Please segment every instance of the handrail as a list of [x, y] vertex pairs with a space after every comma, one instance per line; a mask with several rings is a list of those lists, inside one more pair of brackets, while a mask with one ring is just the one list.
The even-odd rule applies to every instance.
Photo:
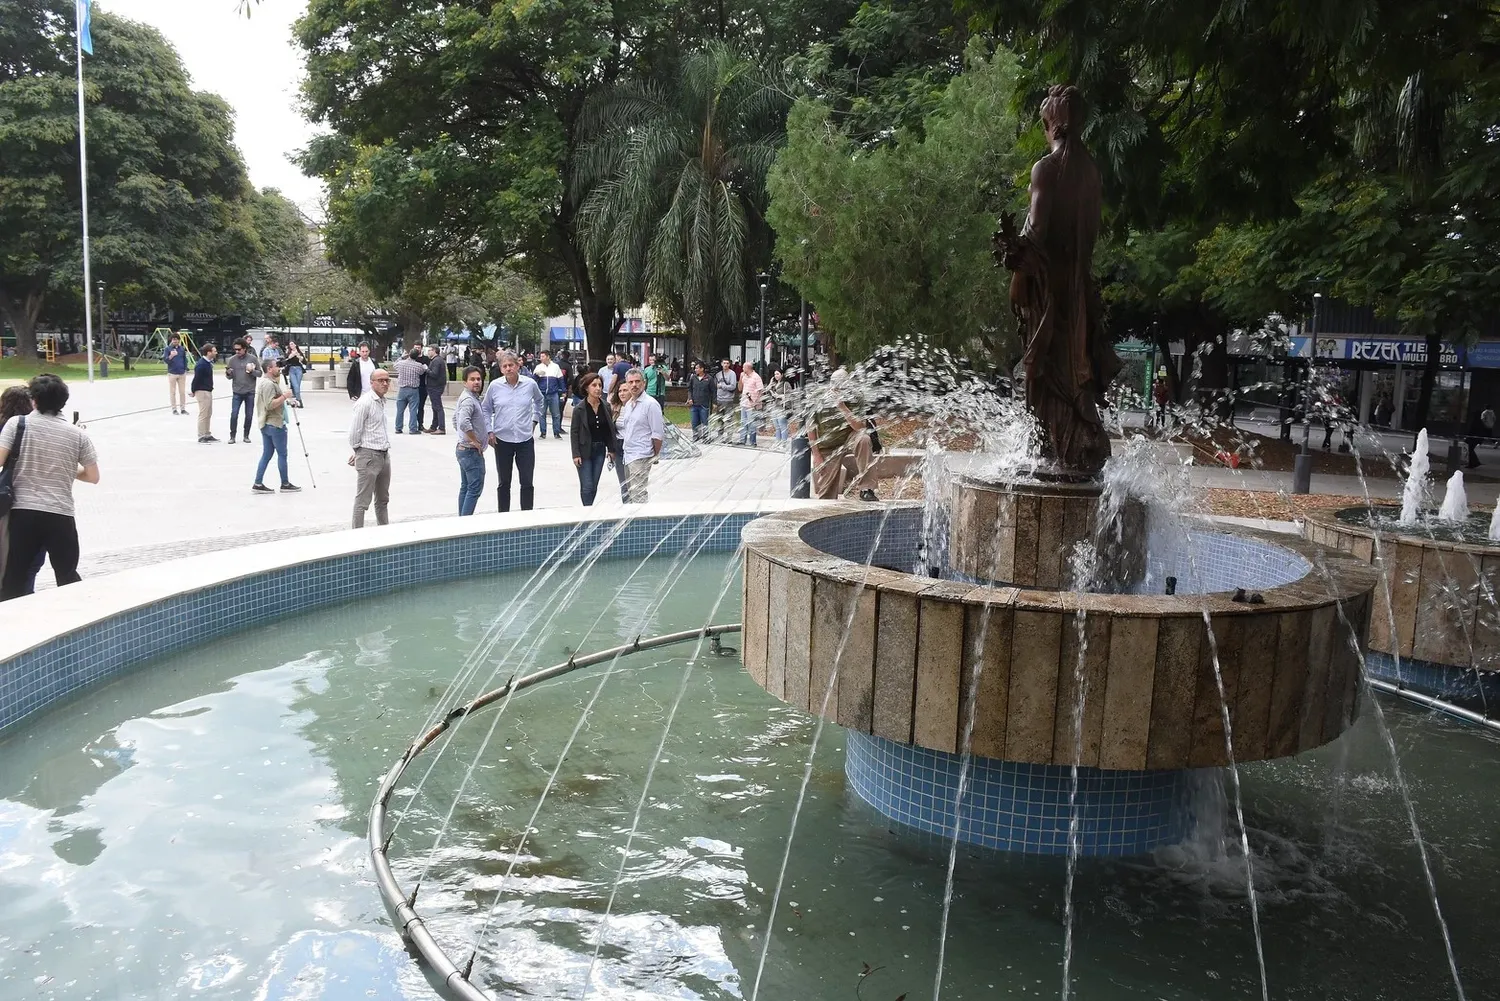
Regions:
[[1440, 711], [1500, 733], [1500, 719], [1495, 719], [1443, 700], [1385, 680], [1369, 677], [1368, 684], [1377, 690], [1403, 698], [1428, 708]]
[[438, 944], [414, 907], [420, 883], [408, 895], [396, 879], [388, 860], [389, 838], [384, 832], [388, 801], [409, 764], [456, 721], [528, 687], [579, 669], [645, 650], [741, 631], [741, 623], [726, 623], [647, 638], [637, 637], [632, 642], [582, 657], [575, 656], [564, 662], [508, 682], [450, 711], [443, 720], [412, 743], [381, 781], [372, 806], [368, 831], [371, 858], [380, 894], [399, 932], [442, 982], [444, 994], [462, 1001], [495, 1001], [469, 980], [477, 952], [471, 954], [461, 970]]

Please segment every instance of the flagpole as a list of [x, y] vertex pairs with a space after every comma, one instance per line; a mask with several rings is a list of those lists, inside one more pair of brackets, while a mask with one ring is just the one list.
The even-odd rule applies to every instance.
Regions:
[[95, 371], [92, 332], [92, 315], [90, 298], [91, 280], [88, 208], [87, 163], [84, 106], [82, 42], [84, 7], [82, 3], [75, 2], [75, 13], [76, 25], [75, 42], [77, 65], [77, 94], [79, 133], [82, 227], [83, 296], [87, 351], [88, 381], [94, 383]]

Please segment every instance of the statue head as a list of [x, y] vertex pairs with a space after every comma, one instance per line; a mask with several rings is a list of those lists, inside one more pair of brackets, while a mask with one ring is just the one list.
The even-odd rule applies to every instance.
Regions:
[[1084, 116], [1083, 100], [1081, 92], [1076, 86], [1059, 84], [1051, 86], [1041, 105], [1040, 114], [1049, 140], [1060, 141], [1077, 137], [1077, 129], [1081, 128]]

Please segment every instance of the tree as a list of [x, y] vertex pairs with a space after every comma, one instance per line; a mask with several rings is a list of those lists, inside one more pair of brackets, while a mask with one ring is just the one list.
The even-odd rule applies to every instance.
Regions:
[[347, 171], [353, 191], [363, 187], [362, 169], [378, 173], [383, 190], [413, 194], [422, 212], [403, 213], [391, 227], [425, 249], [435, 240], [446, 250], [488, 261], [513, 260], [553, 301], [577, 299], [592, 354], [607, 352], [624, 302], [585, 254], [577, 224], [583, 188], [572, 177], [583, 133], [579, 119], [592, 95], [627, 80], [667, 82], [677, 78], [679, 64], [708, 39], [741, 41], [758, 65], [770, 66], [841, 29], [858, 6], [849, 0], [815, 6], [786, 0], [728, 0], [705, 5], [687, 0], [581, 0], [567, 3], [458, 4], [435, 0], [313, 0], [296, 33], [308, 56], [307, 100], [311, 116], [333, 133], [309, 149], [307, 169], [328, 179]]
[[988, 56], [975, 47], [965, 72], [951, 80], [918, 131], [899, 131], [889, 143], [866, 149], [836, 124], [832, 107], [818, 100], [799, 100], [789, 119], [787, 144], [771, 173], [769, 218], [777, 234], [776, 252], [786, 278], [817, 306], [822, 328], [834, 338], [840, 353], [856, 360], [905, 334], [923, 334], [933, 345], [966, 354], [976, 347], [995, 360], [1013, 361], [1017, 346], [1008, 297], [1009, 279], [994, 266], [990, 241], [998, 211], [1014, 207], [1026, 164], [1017, 147], [1014, 97], [1018, 68], [1014, 56], [1003, 48]]
[[731, 332], [746, 321], [752, 270], [747, 249], [757, 228], [764, 230], [765, 177], [782, 138], [788, 97], [778, 81], [723, 43], [712, 43], [685, 59], [672, 86], [624, 81], [592, 98], [580, 122], [586, 138], [576, 153], [575, 182], [582, 193], [578, 227], [589, 257], [624, 301], [665, 300], [686, 323], [693, 353], [704, 358], [725, 356]]
[[[97, 11], [93, 23], [96, 54], [85, 62], [93, 275], [109, 283], [115, 305], [215, 306], [234, 303], [234, 277], [249, 274], [260, 249], [251, 210], [252, 191], [232, 139], [231, 116], [220, 98], [192, 91], [177, 55], [156, 30]], [[63, 0], [0, 0], [0, 185], [0, 315], [15, 331], [20, 355], [35, 355], [37, 323], [45, 316], [67, 323], [81, 316], [83, 292], [72, 4]]]

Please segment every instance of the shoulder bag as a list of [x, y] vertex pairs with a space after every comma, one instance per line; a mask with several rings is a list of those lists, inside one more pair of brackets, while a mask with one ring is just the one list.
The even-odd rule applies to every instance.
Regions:
[[16, 417], [18, 425], [14, 443], [0, 472], [0, 517], [7, 515], [12, 509], [14, 502], [14, 476], [13, 469], [16, 464], [24, 435], [25, 425], [25, 416]]

